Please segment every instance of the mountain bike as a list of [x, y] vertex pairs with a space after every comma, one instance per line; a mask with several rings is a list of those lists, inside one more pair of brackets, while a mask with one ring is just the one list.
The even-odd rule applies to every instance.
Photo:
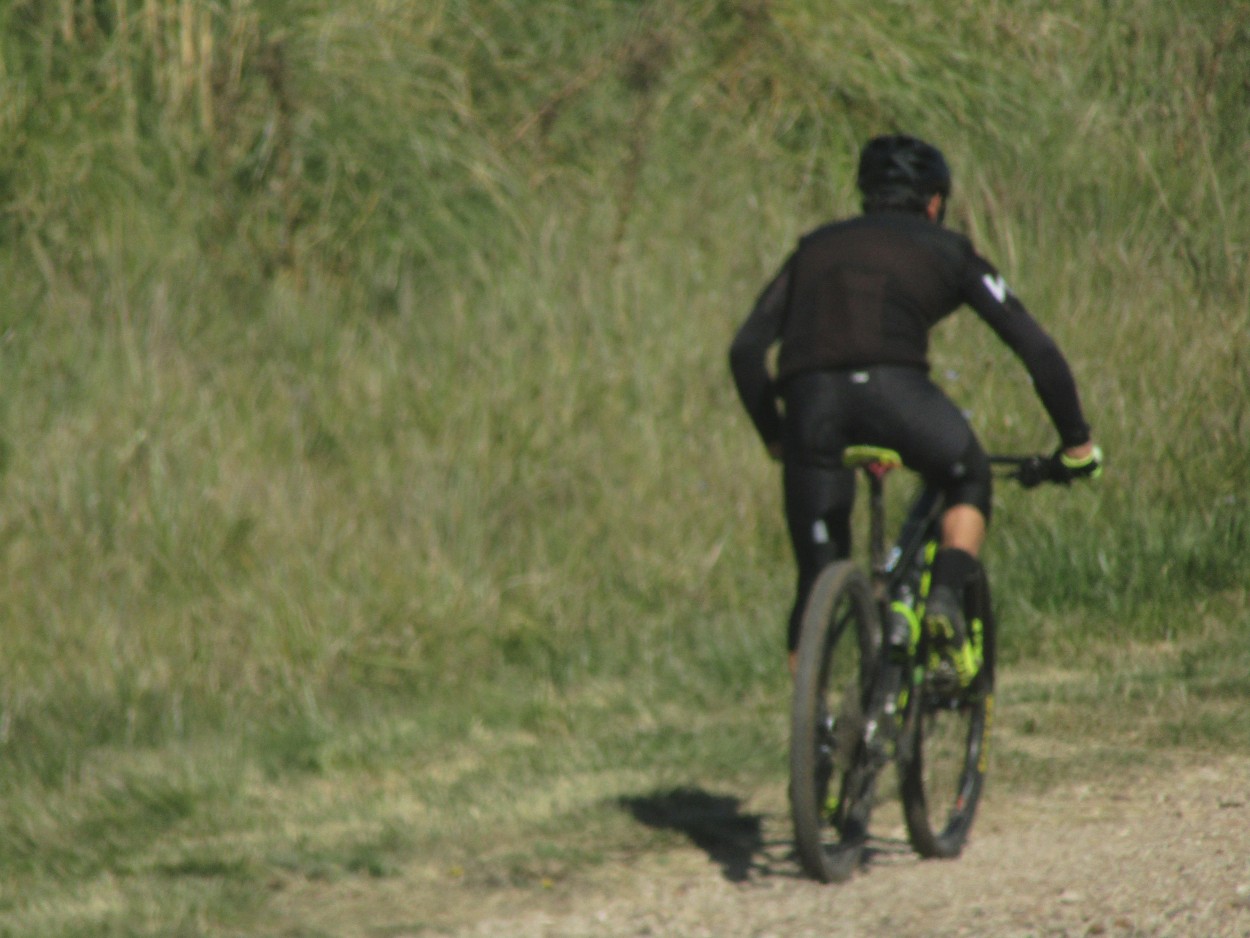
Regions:
[[[863, 860], [878, 774], [894, 760], [910, 846], [923, 857], [955, 857], [962, 851], [974, 818], [986, 776], [988, 735], [993, 721], [996, 630], [983, 566], [964, 592], [964, 612], [979, 669], [971, 683], [964, 687], [922, 627], [930, 566], [937, 548], [944, 501], [940, 490], [925, 484], [914, 499], [891, 547], [886, 540], [885, 480], [903, 462], [894, 450], [855, 445], [844, 452], [843, 465], [863, 472], [868, 482], [869, 570], [851, 559], [830, 563], [816, 579], [802, 615], [791, 717], [790, 796], [797, 851], [806, 873], [824, 882], [847, 880]], [[1030, 488], [1047, 481], [1066, 482], [1046, 456], [991, 456], [996, 472]]]

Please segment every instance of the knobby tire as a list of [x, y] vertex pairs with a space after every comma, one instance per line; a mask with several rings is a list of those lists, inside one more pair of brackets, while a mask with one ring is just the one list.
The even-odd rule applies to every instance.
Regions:
[[864, 740], [864, 725], [872, 716], [872, 684], [878, 670], [882, 630], [870, 583], [863, 571], [851, 561], [839, 561], [825, 568], [811, 590], [801, 623], [791, 721], [791, 810], [797, 851], [806, 873], [826, 883], [849, 879], [860, 861], [866, 840], [876, 766]]
[[966, 591], [964, 600], [966, 623], [981, 622], [984, 663], [969, 689], [954, 692], [933, 686], [931, 674], [922, 666], [927, 660], [927, 647], [923, 641], [907, 703], [898, 757], [902, 797], [909, 840], [921, 857], [948, 858], [959, 856], [968, 837], [984, 785], [989, 734], [993, 718], [995, 626], [985, 572], [981, 569]]

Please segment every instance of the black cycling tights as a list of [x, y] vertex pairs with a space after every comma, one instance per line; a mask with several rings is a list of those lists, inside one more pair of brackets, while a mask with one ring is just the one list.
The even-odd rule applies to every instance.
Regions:
[[817, 574], [830, 562], [849, 556], [851, 545], [850, 520], [855, 494], [855, 472], [841, 467], [841, 453], [848, 445], [869, 444], [897, 450], [908, 467], [945, 490], [946, 503], [975, 505], [989, 521], [992, 480], [988, 460], [963, 414], [921, 369], [905, 366], [875, 366], [863, 369], [803, 373], [789, 380], [783, 389], [786, 413], [784, 431], [785, 511], [797, 568], [796, 596], [788, 626], [788, 649], [795, 650], [802, 610]]

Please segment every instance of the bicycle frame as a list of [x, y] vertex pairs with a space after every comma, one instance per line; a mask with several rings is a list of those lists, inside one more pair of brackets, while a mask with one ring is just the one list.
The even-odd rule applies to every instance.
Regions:
[[[869, 551], [872, 587], [879, 609], [887, 643], [899, 643], [904, 637], [889, 634], [890, 610], [894, 602], [900, 602], [913, 610], [920, 598], [919, 574], [923, 567], [923, 553], [927, 544], [936, 539], [939, 521], [945, 501], [940, 490], [927, 484], [915, 495], [892, 546], [887, 546], [885, 499], [885, 478], [896, 464], [881, 462], [869, 462], [861, 465], [869, 484]], [[919, 626], [909, 622], [909, 631]]]
[[[905, 595], [909, 587], [906, 581], [913, 570], [910, 560], [920, 555], [928, 543], [937, 539], [940, 518], [945, 507], [945, 499], [940, 489], [926, 483], [914, 497], [892, 546], [887, 549], [884, 490], [886, 476], [897, 464], [882, 462], [868, 462], [861, 465], [869, 484], [869, 546], [871, 570], [875, 595], [884, 613], [892, 601], [901, 600], [912, 606], [919, 597]], [[1043, 457], [994, 455], [989, 457], [992, 465], [1010, 468], [1012, 476], [1030, 480], [1024, 485], [1031, 487], [1045, 480], [1046, 462]]]
[[886, 555], [883, 541], [878, 549], [883, 556], [879, 567], [874, 564], [874, 576], [881, 577], [884, 587], [884, 593], [887, 598], [896, 598], [908, 571], [908, 565], [904, 560], [917, 556], [928, 542], [936, 538], [939, 520], [944, 506], [944, 499], [940, 491], [926, 486], [917, 494], [901, 527], [894, 545]]
[[[887, 541], [885, 478], [903, 463], [896, 451], [870, 446], [855, 446], [844, 452], [844, 466], [864, 473], [868, 484], [869, 568], [846, 557], [823, 568], [806, 602], [797, 656], [791, 730], [791, 806], [798, 852], [805, 869], [823, 882], [848, 879], [863, 857], [877, 774], [893, 759], [897, 767], [909, 841], [922, 857], [954, 857], [961, 852], [977, 809], [987, 767], [985, 752], [993, 717], [994, 637], [996, 631], [986, 574], [981, 566], [964, 587], [964, 610], [971, 640], [982, 657], [973, 680], [963, 683], [923, 627], [928, 575], [947, 503], [942, 488], [926, 483], [912, 499], [894, 540]], [[1044, 481], [1064, 481], [1049, 474], [1050, 458], [990, 456], [991, 464], [1009, 467], [1008, 475], [1027, 488]]]

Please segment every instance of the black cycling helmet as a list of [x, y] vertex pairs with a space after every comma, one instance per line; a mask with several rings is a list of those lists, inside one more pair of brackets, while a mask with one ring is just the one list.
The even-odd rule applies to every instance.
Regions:
[[936, 147], [911, 136], [899, 134], [875, 137], [861, 151], [856, 184], [862, 193], [864, 212], [889, 211], [923, 212], [934, 193], [943, 196], [943, 210], [951, 189], [951, 173], [943, 154]]

